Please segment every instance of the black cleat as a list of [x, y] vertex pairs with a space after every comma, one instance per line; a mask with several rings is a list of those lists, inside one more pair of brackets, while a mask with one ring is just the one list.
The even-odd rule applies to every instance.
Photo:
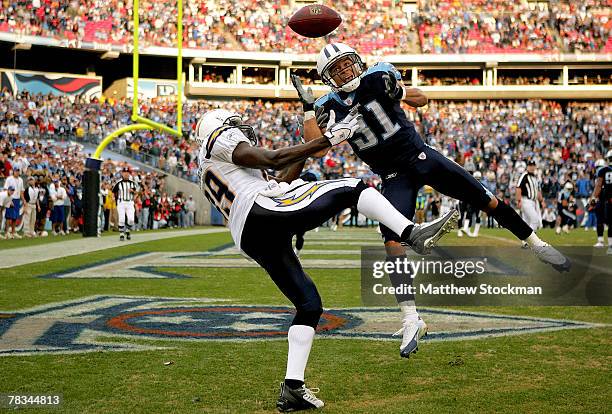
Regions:
[[126, 239], [129, 240], [131, 240], [131, 236], [130, 233], [127, 233], [126, 235]]
[[317, 390], [313, 392], [304, 385], [296, 389], [292, 389], [283, 383], [281, 383], [281, 390], [279, 398], [276, 405], [277, 409], [281, 412], [291, 412], [312, 409], [322, 408], [324, 405], [323, 401], [317, 398], [314, 393], [319, 391]]
[[119, 239], [120, 241], [124, 241], [125, 240], [125, 236], [122, 234], [121, 234]]
[[411, 247], [417, 254], [424, 255], [431, 253], [432, 248], [435, 247], [440, 238], [451, 231], [456, 228], [460, 216], [458, 210], [452, 209], [441, 217], [429, 223], [420, 224], [415, 224], [407, 238], [401, 241], [402, 244]]

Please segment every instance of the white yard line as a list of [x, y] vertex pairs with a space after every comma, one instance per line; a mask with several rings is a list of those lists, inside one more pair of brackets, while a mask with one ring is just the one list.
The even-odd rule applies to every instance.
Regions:
[[8, 249], [2, 252], [0, 262], [0, 268], [7, 268], [51, 260], [79, 254], [86, 254], [92, 252], [150, 241], [179, 237], [209, 234], [224, 232], [229, 231], [225, 228], [207, 229], [184, 230], [161, 232], [141, 232], [133, 233], [133, 237], [131, 241], [119, 241], [117, 236], [85, 238], [18, 248]]

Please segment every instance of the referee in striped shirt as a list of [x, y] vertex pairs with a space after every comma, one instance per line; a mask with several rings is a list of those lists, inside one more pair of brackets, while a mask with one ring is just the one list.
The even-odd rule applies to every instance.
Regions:
[[538, 229], [542, 227], [542, 220], [540, 206], [541, 204], [543, 208], [543, 199], [540, 182], [535, 175], [536, 166], [535, 161], [529, 160], [527, 164], [527, 171], [521, 175], [517, 183], [516, 194], [517, 204], [521, 211], [523, 218], [534, 232]]
[[[120, 241], [129, 240], [131, 239], [130, 232], [134, 225], [135, 214], [134, 199], [138, 190], [138, 184], [130, 179], [130, 171], [128, 167], [124, 167], [121, 173], [122, 179], [115, 184], [112, 191], [113, 191], [117, 204], [118, 220], [120, 235]], [[126, 215], [127, 217], [127, 232], [126, 229]]]

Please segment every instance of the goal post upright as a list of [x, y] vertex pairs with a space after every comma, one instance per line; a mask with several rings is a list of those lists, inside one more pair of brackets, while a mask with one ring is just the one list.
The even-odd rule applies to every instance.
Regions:
[[182, 96], [183, 92], [182, 59], [183, 33], [183, 0], [177, 0], [178, 13], [177, 18], [177, 103], [176, 124], [175, 128], [154, 121], [139, 115], [139, 98], [138, 94], [139, 70], [139, 0], [134, 0], [133, 9], [133, 58], [132, 89], [133, 93], [132, 100], [132, 112], [131, 119], [134, 123], [115, 130], [104, 138], [97, 147], [93, 155], [86, 159], [83, 180], [83, 206], [84, 214], [83, 237], [98, 237], [100, 202], [99, 198], [100, 188], [100, 171], [102, 163], [102, 152], [113, 140], [127, 132], [142, 130], [157, 130], [182, 138]]

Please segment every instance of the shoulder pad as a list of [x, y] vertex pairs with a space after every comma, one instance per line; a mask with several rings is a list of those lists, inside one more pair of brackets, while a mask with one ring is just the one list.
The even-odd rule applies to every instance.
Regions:
[[365, 74], [365, 75], [372, 74], [378, 72], [390, 72], [394, 74], [396, 78], [396, 79], [401, 80], [401, 75], [397, 69], [391, 64], [387, 62], [379, 62], [369, 68], [368, 69]]

